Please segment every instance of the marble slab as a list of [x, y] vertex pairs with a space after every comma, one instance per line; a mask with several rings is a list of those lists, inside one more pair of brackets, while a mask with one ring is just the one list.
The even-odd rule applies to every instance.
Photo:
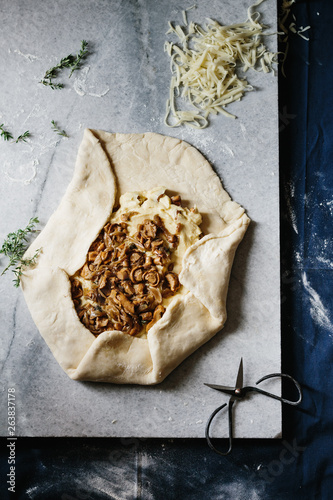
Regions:
[[[34, 325], [20, 290], [13, 287], [8, 273], [0, 278], [2, 340], [1, 345], [1, 391], [5, 402], [8, 387], [16, 389], [16, 427], [18, 436], [39, 436], [204, 437], [205, 422], [212, 411], [228, 398], [202, 385], [208, 383], [234, 384], [241, 355], [244, 361], [244, 384], [252, 384], [264, 374], [280, 371], [279, 173], [278, 166], [278, 84], [276, 75], [251, 72], [247, 76], [255, 90], [246, 94], [243, 100], [228, 106], [238, 117], [235, 121], [222, 116], [214, 117], [208, 129], [168, 128], [164, 125], [165, 104], [169, 90], [169, 60], [163, 49], [169, 20], [182, 22], [181, 10], [190, 7], [194, 2], [179, 3], [175, 0], [94, 0], [11, 0], [2, 11], [0, 22], [1, 61], [0, 66], [0, 120], [16, 137], [28, 129], [31, 134], [26, 143], [13, 144], [0, 141], [0, 164], [1, 242], [9, 231], [25, 226], [30, 217], [38, 216], [42, 228], [56, 208], [72, 176], [77, 151], [85, 127], [123, 133], [151, 131], [170, 135], [187, 141], [200, 150], [212, 164], [232, 198], [246, 208], [252, 222], [235, 258], [228, 298], [228, 319], [224, 329], [183, 363], [160, 386], [140, 387], [74, 382], [60, 368]], [[235, 415], [235, 436], [249, 438], [275, 438], [281, 436], [281, 408], [279, 402], [256, 396], [237, 405]], [[82, 38], [88, 41], [92, 52], [81, 69], [70, 78], [64, 77], [65, 88], [56, 92], [38, 83], [48, 69], [69, 53], [78, 51]], [[248, 3], [244, 0], [197, 1], [197, 7], [188, 13], [189, 18], [201, 24], [207, 15], [225, 24], [246, 20]], [[268, 0], [258, 7], [272, 33], [276, 30], [276, 0]], [[226, 436], [228, 422], [222, 418], [212, 431], [215, 436]], [[7, 436], [6, 404], [0, 406], [1, 435]], [[55, 120], [61, 129], [65, 129], [70, 138], [57, 135], [52, 129], [51, 120]], [[276, 49], [276, 36], [265, 39], [271, 49]]]

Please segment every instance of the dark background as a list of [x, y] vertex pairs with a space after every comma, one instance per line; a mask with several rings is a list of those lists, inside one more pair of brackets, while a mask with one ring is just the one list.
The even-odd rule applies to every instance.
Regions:
[[[8, 472], [6, 438], [1, 440], [1, 498], [74, 500], [95, 499], [195, 499], [250, 500], [333, 499], [333, 312], [332, 303], [333, 269], [332, 219], [333, 209], [333, 178], [331, 166], [333, 159], [333, 24], [333, 1], [297, 1], [291, 8], [297, 27], [312, 26], [304, 34], [309, 41], [290, 31], [288, 55], [284, 65], [285, 77], [279, 71], [281, 220], [282, 369], [296, 378], [303, 386], [304, 398], [300, 409], [283, 408], [283, 440], [236, 440], [232, 454], [222, 458], [210, 450], [205, 440], [107, 439], [49, 439], [19, 438], [16, 443], [16, 494], [9, 494], [5, 478]], [[285, 50], [285, 44], [280, 42], [280, 50]], [[294, 21], [291, 15], [288, 25]], [[219, 445], [226, 446], [222, 439]]]

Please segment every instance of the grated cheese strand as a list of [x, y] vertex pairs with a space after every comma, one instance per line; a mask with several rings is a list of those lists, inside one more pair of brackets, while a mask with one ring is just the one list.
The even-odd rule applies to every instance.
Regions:
[[[181, 47], [175, 43], [165, 42], [164, 51], [170, 56], [170, 67], [172, 75], [170, 83], [170, 91], [166, 107], [165, 124], [170, 127], [177, 127], [183, 124], [197, 128], [205, 128], [208, 124], [208, 115], [220, 113], [228, 117], [236, 117], [224, 109], [228, 104], [240, 100], [246, 91], [254, 90], [245, 79], [240, 79], [235, 70], [240, 66], [245, 73], [249, 69], [253, 69], [267, 73], [273, 70], [272, 66], [276, 61], [277, 54], [268, 51], [262, 41], [264, 26], [259, 22], [260, 14], [252, 9], [260, 4], [265, 0], [259, 0], [248, 9], [248, 18], [245, 22], [224, 26], [211, 19], [207, 19], [208, 24], [204, 28], [192, 22], [188, 25], [186, 13], [182, 12], [185, 26], [173, 26], [169, 21], [169, 33], [177, 36]], [[179, 110], [177, 101], [180, 96], [194, 109]]]
[[[304, 27], [302, 26], [297, 29], [296, 24], [297, 20], [295, 15], [291, 11], [292, 5], [297, 2], [294, 0], [283, 0], [282, 3], [278, 20], [279, 28], [281, 30], [279, 33], [279, 38], [280, 42], [286, 44], [283, 53], [282, 51], [283, 57], [281, 63], [281, 72], [284, 77], [286, 77], [284, 67], [287, 57], [289, 49], [289, 32], [290, 32], [299, 36], [304, 40], [309, 41], [309, 38], [303, 35], [304, 32], [310, 30], [311, 26]], [[289, 17], [293, 17], [292, 18], [294, 22], [289, 22]], [[290, 23], [287, 25], [288, 22]]]

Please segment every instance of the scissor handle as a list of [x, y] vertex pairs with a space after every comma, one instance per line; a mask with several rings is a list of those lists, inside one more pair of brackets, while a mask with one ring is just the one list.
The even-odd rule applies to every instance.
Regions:
[[300, 385], [294, 378], [287, 374], [281, 373], [275, 373], [264, 376], [256, 382], [256, 385], [268, 379], [273, 378], [278, 378], [276, 377], [282, 378], [284, 377], [290, 379], [294, 384], [298, 391], [299, 396], [297, 401], [292, 401], [276, 395], [263, 390], [257, 387], [245, 387], [241, 390], [245, 392], [254, 391], [264, 395], [280, 401], [290, 405], [296, 406], [300, 404], [302, 400], [303, 395], [302, 394], [302, 390]]
[[233, 431], [232, 416], [232, 408], [234, 401], [230, 400], [228, 406], [229, 431], [229, 446], [227, 451], [223, 452], [217, 449], [213, 444], [209, 435], [209, 430], [212, 422], [214, 418], [228, 403], [225, 403], [216, 409], [210, 416], [207, 422], [205, 432], [206, 439], [209, 446], [214, 452], [220, 455], [225, 456], [231, 452], [232, 448]]

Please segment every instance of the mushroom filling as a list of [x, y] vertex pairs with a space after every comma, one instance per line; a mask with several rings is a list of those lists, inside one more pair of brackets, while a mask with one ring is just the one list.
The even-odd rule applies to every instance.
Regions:
[[[138, 212], [127, 212], [118, 216], [119, 221], [113, 223], [113, 216], [90, 246], [84, 266], [71, 277], [71, 292], [76, 311], [81, 322], [96, 336], [107, 330], [118, 330], [133, 336], [143, 336], [163, 316], [165, 309], [163, 302], [180, 290], [181, 286], [177, 274], [173, 271], [174, 267], [173, 256], [178, 247], [182, 223], [175, 224], [175, 233], [168, 230], [160, 215], [156, 214], [149, 218], [145, 218], [135, 225], [135, 233], [131, 219]], [[173, 202], [177, 209], [181, 203], [179, 195]]]

